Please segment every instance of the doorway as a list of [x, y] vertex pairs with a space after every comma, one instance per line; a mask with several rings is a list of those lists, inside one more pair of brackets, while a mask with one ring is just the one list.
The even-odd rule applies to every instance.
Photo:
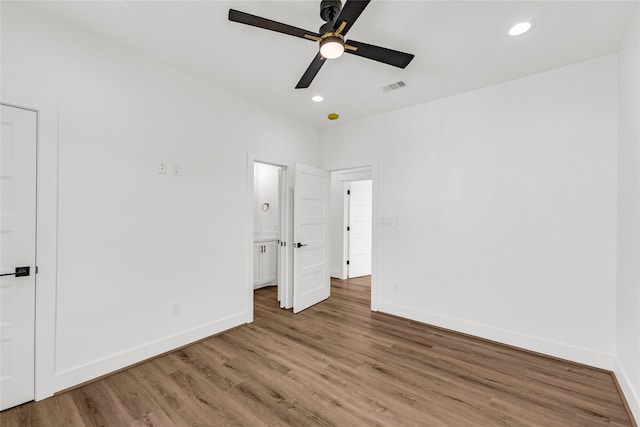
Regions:
[[373, 197], [374, 199], [373, 167], [368, 167], [332, 171], [331, 176], [331, 276], [343, 280], [353, 277], [372, 275], [374, 260], [373, 235], [375, 231], [373, 226], [374, 222]]
[[[329, 297], [330, 291], [329, 230], [329, 203], [330, 175], [328, 171], [304, 164], [296, 164], [291, 174], [286, 166], [256, 160], [252, 155], [248, 152], [248, 206], [250, 211], [249, 220], [249, 255], [247, 286], [248, 298], [247, 323], [253, 320], [254, 289], [271, 285], [276, 286], [280, 307], [287, 309], [292, 308], [295, 314]], [[271, 182], [271, 199], [267, 198], [261, 188], [264, 175], [262, 170], [278, 169], [278, 215], [274, 215], [280, 218], [277, 243], [277, 282], [273, 282], [272, 272], [269, 280], [263, 275], [270, 272], [268, 266], [266, 272], [260, 263], [271, 262], [265, 254], [269, 249], [265, 242], [274, 240], [275, 222], [260, 223], [261, 217], [273, 208], [273, 186]], [[275, 172], [268, 181], [274, 181]]]
[[286, 246], [286, 215], [287, 211], [286, 200], [286, 167], [255, 161], [253, 165], [253, 207], [252, 211], [253, 223], [253, 266], [252, 273], [254, 290], [264, 287], [271, 286], [277, 287], [277, 298], [282, 309], [288, 304], [285, 292], [286, 270], [288, 266], [285, 250]]

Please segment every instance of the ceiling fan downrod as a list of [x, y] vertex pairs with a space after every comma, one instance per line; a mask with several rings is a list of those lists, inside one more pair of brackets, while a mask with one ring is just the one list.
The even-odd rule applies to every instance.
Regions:
[[320, 17], [326, 22], [334, 22], [336, 17], [337, 17], [342, 8], [342, 2], [339, 0], [322, 0], [320, 6]]
[[322, 0], [320, 6], [320, 17], [326, 22], [320, 27], [319, 32], [320, 34], [324, 34], [332, 32], [335, 21], [339, 14], [342, 8], [342, 4], [340, 0]]

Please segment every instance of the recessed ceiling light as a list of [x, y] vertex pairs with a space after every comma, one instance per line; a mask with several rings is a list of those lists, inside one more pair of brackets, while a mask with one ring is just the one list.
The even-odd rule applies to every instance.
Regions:
[[325, 99], [323, 97], [319, 95], [316, 95], [312, 97], [312, 101], [317, 102], [321, 102]]
[[533, 26], [533, 21], [524, 21], [526, 22], [522, 22], [518, 23], [511, 27], [511, 29], [507, 32], [511, 36], [518, 36], [523, 34], [529, 31]]

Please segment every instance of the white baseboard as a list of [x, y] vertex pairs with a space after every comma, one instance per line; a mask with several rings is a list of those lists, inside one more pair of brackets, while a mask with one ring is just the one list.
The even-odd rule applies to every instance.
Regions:
[[615, 358], [613, 371], [625, 397], [628, 405], [634, 417], [636, 422], [640, 422], [640, 390], [635, 389], [632, 381], [630, 381], [629, 377], [617, 358]]
[[377, 306], [379, 311], [436, 326], [456, 331], [505, 344], [548, 355], [607, 370], [613, 371], [614, 356], [610, 354], [599, 353], [591, 350], [537, 337], [526, 335], [513, 331], [498, 328], [447, 316], [398, 305], [389, 302], [379, 301]]
[[243, 324], [247, 323], [247, 312], [242, 312], [222, 319], [193, 328], [189, 330], [106, 357], [60, 372], [55, 373], [55, 392], [67, 389], [153, 357]]
[[274, 281], [270, 281], [272, 282], [268, 282], [259, 284], [255, 284], [253, 285], [253, 289], [255, 290], [266, 287], [273, 286], [277, 286], [277, 283]]
[[335, 270], [331, 270], [330, 275], [332, 278], [343, 279], [342, 275], [342, 271]]

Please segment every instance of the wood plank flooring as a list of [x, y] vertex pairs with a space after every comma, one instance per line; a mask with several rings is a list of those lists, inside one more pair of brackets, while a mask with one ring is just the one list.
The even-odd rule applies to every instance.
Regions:
[[40, 402], [26, 404], [0, 413], [1, 426], [371, 426], [636, 426], [627, 413], [612, 376], [609, 372], [553, 359], [388, 315], [369, 312], [369, 277], [344, 281], [332, 280], [332, 295], [330, 299], [297, 315], [277, 307], [275, 288], [263, 288], [255, 291], [255, 322], [240, 327]]

